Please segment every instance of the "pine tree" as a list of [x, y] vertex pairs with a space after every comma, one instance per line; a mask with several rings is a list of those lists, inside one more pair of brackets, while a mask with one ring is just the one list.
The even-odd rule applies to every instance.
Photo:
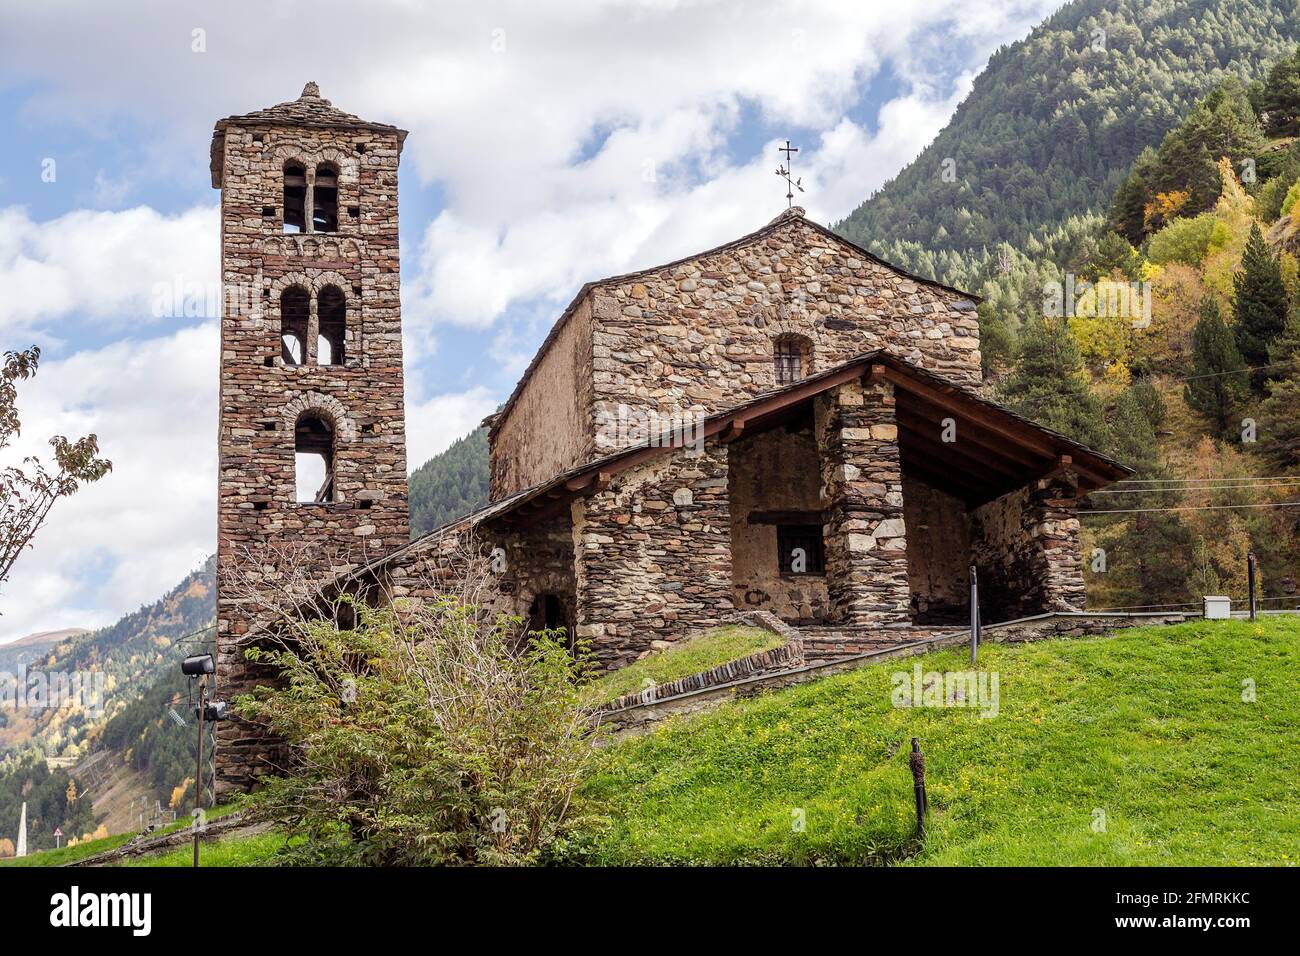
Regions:
[[1260, 407], [1260, 429], [1261, 449], [1266, 456], [1285, 469], [1300, 465], [1300, 310], [1295, 310], [1292, 314], [1282, 335], [1275, 340], [1270, 349], [1270, 376], [1267, 382], [1267, 397]]
[[1232, 427], [1233, 413], [1248, 397], [1248, 384], [1244, 361], [1223, 319], [1217, 301], [1208, 297], [1202, 300], [1199, 319], [1193, 331], [1193, 372], [1184, 389], [1184, 397], [1189, 407], [1207, 419], [1218, 436], [1226, 437]]
[[1257, 223], [1253, 223], [1243, 255], [1242, 268], [1234, 277], [1234, 314], [1236, 322], [1235, 335], [1238, 350], [1246, 364], [1257, 369], [1250, 377], [1253, 386], [1260, 391], [1268, 375], [1261, 367], [1268, 364], [1268, 346], [1283, 331], [1287, 314], [1287, 297], [1279, 262], [1270, 252]]
[[1272, 69], [1258, 98], [1260, 109], [1264, 116], [1264, 127], [1270, 136], [1294, 135], [1300, 131], [1300, 48], [1290, 57], [1279, 61]]
[[1081, 355], [1064, 319], [1050, 318], [1027, 323], [1020, 355], [1014, 370], [1002, 383], [999, 392], [1002, 401], [1026, 417], [1090, 446], [1099, 447], [1106, 443], [1106, 428], [1100, 405], [1090, 393]]

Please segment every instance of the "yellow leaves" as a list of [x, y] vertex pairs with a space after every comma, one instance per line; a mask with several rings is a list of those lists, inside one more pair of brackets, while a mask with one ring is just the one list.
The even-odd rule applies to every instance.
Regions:
[[1175, 190], [1157, 194], [1152, 201], [1144, 205], [1144, 222], [1148, 231], [1154, 231], [1178, 215], [1190, 198], [1190, 190]]

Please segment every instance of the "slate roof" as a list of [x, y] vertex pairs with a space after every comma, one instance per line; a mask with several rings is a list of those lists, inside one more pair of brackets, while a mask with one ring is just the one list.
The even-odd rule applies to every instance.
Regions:
[[308, 82], [299, 98], [249, 113], [229, 116], [215, 123], [210, 153], [210, 169], [214, 188], [220, 188], [221, 167], [224, 150], [225, 130], [229, 127], [304, 127], [330, 129], [369, 130], [397, 135], [399, 150], [408, 132], [392, 125], [366, 121], [355, 115], [334, 107], [330, 100], [322, 98], [316, 82]]

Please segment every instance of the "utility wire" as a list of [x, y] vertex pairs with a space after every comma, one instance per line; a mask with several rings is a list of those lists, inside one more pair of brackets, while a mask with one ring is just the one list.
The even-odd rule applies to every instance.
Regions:
[[1151, 508], [1097, 510], [1082, 510], [1075, 512], [1079, 515], [1112, 514], [1123, 514], [1153, 512], [1175, 512], [1209, 510], [1220, 510], [1246, 508], [1267, 508], [1300, 507], [1300, 501], [1289, 502], [1254, 504], [1191, 506], [1160, 508], [1155, 507]]

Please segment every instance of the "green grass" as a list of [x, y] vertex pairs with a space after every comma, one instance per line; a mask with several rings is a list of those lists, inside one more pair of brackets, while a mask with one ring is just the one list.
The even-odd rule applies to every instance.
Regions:
[[[200, 865], [204, 867], [242, 867], [275, 865], [277, 852], [285, 845], [287, 838], [283, 832], [272, 830], [245, 836], [231, 836], [209, 843], [203, 843], [200, 848]], [[193, 867], [193, 845], [188, 845], [162, 854], [130, 858], [118, 865], [130, 867]]]
[[[1113, 636], [981, 648], [980, 669], [999, 672], [1000, 710], [994, 718], [960, 708], [896, 708], [891, 704], [892, 672], [966, 670], [965, 650], [888, 662], [723, 707], [611, 747], [581, 792], [586, 804], [604, 816], [603, 828], [569, 852], [574, 863], [906, 863], [942, 865], [1296, 865], [1300, 847], [1300, 619], [1278, 617], [1252, 622], [1208, 622], [1120, 631]], [[913, 843], [914, 804], [906, 750], [914, 735], [925, 753], [931, 810], [924, 847]], [[1255, 681], [1256, 702], [1243, 702], [1243, 680]], [[803, 832], [792, 825], [802, 814]]]
[[659, 684], [699, 673], [725, 663], [780, 646], [785, 641], [772, 632], [757, 627], [727, 626], [705, 632], [680, 643], [669, 650], [647, 657], [628, 666], [608, 673], [585, 687], [582, 700], [588, 706], [609, 702], [625, 694], [642, 690], [647, 679]]
[[[66, 847], [34, 853], [22, 858], [9, 858], [0, 860], [0, 866], [21, 867], [55, 867], [87, 858], [119, 847], [130, 841], [136, 833], [124, 833], [80, 843], [73, 847]], [[238, 804], [227, 804], [206, 811], [207, 821], [213, 822], [239, 809]], [[157, 831], [155, 835], [170, 832], [190, 826], [190, 818], [185, 817]]]

